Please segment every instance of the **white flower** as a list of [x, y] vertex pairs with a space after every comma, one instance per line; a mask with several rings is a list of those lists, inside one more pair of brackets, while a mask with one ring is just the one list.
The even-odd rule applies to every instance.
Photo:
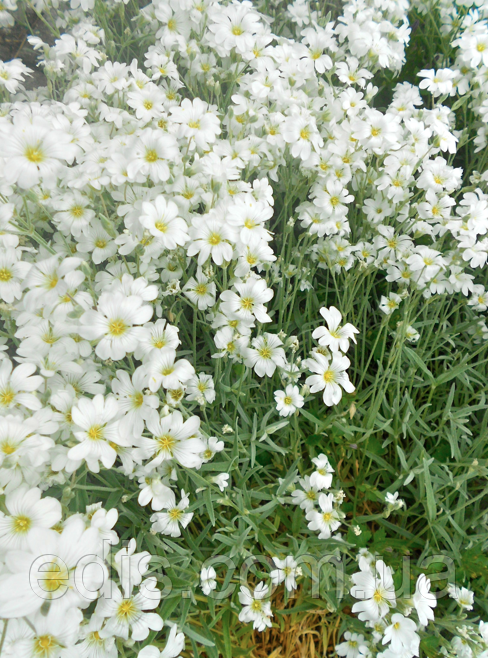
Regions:
[[181, 653], [185, 645], [185, 637], [183, 633], [177, 633], [177, 628], [174, 624], [171, 628], [165, 648], [160, 652], [158, 648], [152, 645], [146, 646], [139, 651], [138, 658], [177, 658]]
[[30, 549], [23, 554], [25, 559], [10, 562], [11, 570], [3, 573], [0, 577], [0, 615], [4, 618], [22, 617], [38, 611], [47, 600], [53, 607], [60, 608], [65, 611], [72, 607], [86, 607], [98, 597], [100, 589], [107, 579], [108, 573], [102, 561], [97, 558], [100, 544], [98, 531], [94, 528], [86, 529], [84, 521], [75, 515], [60, 533], [38, 529], [34, 530], [28, 540]]
[[339, 515], [333, 504], [335, 500], [333, 494], [328, 494], [320, 493], [318, 500], [319, 506], [321, 511], [312, 510], [306, 513], [306, 517], [309, 522], [308, 526], [310, 530], [317, 531], [319, 532], [318, 539], [329, 539], [331, 535], [341, 524], [339, 519]]
[[296, 580], [299, 570], [296, 560], [291, 555], [282, 560], [276, 557], [273, 557], [273, 561], [278, 568], [270, 572], [270, 577], [272, 581], [273, 585], [278, 585], [284, 582], [287, 590], [291, 591], [297, 587]]
[[122, 425], [126, 426], [129, 433], [132, 432], [136, 436], [141, 435], [144, 428], [144, 421], [148, 419], [151, 411], [158, 408], [159, 404], [159, 398], [155, 395], [148, 395], [144, 391], [147, 380], [147, 375], [143, 367], [139, 367], [134, 372], [132, 376], [132, 380], [127, 372], [123, 370], [116, 371], [116, 377], [112, 380], [111, 385], [121, 411], [125, 412], [125, 415], [121, 421]]
[[390, 647], [393, 652], [400, 655], [405, 652], [410, 652], [414, 655], [418, 655], [418, 648], [420, 641], [420, 637], [416, 634], [417, 627], [414, 621], [405, 617], [401, 613], [396, 613], [391, 616], [391, 624], [385, 629], [382, 644], [390, 643]]
[[381, 619], [388, 613], [389, 609], [395, 605], [396, 599], [392, 575], [392, 571], [382, 560], [378, 560], [375, 564], [374, 571], [369, 569], [368, 565], [365, 565], [366, 569], [352, 575], [352, 580], [354, 584], [351, 590], [351, 595], [361, 601], [354, 604], [352, 610], [353, 613], [359, 612], [358, 618], [364, 621], [375, 621]]
[[368, 648], [363, 635], [346, 631], [344, 634], [345, 641], [340, 644], [335, 646], [335, 650], [338, 655], [345, 658], [360, 658], [368, 656]]
[[140, 220], [143, 226], [147, 228], [150, 234], [154, 236], [163, 249], [173, 250], [180, 246], [184, 245], [189, 239], [188, 232], [188, 227], [185, 220], [179, 216], [178, 206], [172, 201], [167, 201], [163, 195], [159, 195], [151, 202], [143, 202]]
[[21, 364], [12, 370], [13, 364], [9, 359], [3, 359], [0, 365], [0, 414], [4, 414], [10, 409], [17, 405], [21, 405], [32, 410], [36, 410], [41, 409], [41, 403], [33, 393], [36, 390], [43, 384], [43, 378], [33, 374], [36, 369], [35, 365], [28, 363]]
[[163, 619], [156, 613], [145, 611], [155, 609], [160, 603], [161, 593], [156, 587], [157, 582], [155, 578], [149, 578], [142, 582], [138, 593], [125, 598], [117, 586], [112, 585], [109, 598], [102, 598], [97, 606], [96, 615], [107, 618], [106, 622], [100, 633], [100, 637], [109, 637], [114, 635], [127, 640], [130, 632], [132, 639], [139, 641], [146, 639], [150, 630], [160, 631], [163, 626]]
[[12, 124], [3, 124], [2, 131], [2, 156], [8, 159], [8, 167], [3, 171], [6, 181], [10, 183], [17, 183], [21, 188], [28, 189], [38, 184], [40, 180], [49, 185], [53, 186], [57, 176], [63, 168], [63, 161], [72, 162], [76, 150], [71, 143], [71, 136], [63, 131], [54, 129], [50, 122], [40, 116], [36, 116], [31, 122], [26, 118], [21, 116]]
[[313, 510], [315, 504], [318, 500], [320, 493], [318, 486], [312, 484], [310, 476], [306, 476], [299, 479], [299, 483], [303, 490], [299, 489], [295, 489], [291, 494], [294, 503], [299, 505], [301, 509], [309, 512]]
[[346, 371], [350, 364], [350, 362], [348, 358], [339, 353], [332, 353], [332, 359], [319, 353], [314, 353], [313, 357], [305, 360], [302, 364], [316, 374], [308, 377], [305, 382], [309, 386], [312, 393], [323, 390], [323, 397], [324, 403], [328, 406], [332, 406], [338, 404], [342, 397], [342, 389], [349, 393], [355, 392], [355, 388], [350, 381]]
[[180, 125], [179, 134], [188, 140], [190, 150], [194, 150], [197, 147], [204, 150], [209, 150], [209, 144], [215, 142], [216, 136], [221, 132], [219, 120], [215, 113], [216, 108], [209, 107], [208, 104], [198, 98], [192, 100], [184, 99], [178, 107], [171, 108], [173, 120]]
[[277, 367], [284, 367], [286, 364], [286, 358], [285, 353], [282, 347], [283, 343], [277, 336], [266, 332], [265, 334], [252, 340], [252, 348], [247, 348], [246, 353], [245, 364], [249, 367], [253, 367], [257, 375], [261, 377], [266, 376], [271, 378]]
[[142, 298], [134, 296], [127, 297], [119, 293], [103, 293], [100, 297], [96, 311], [90, 310], [83, 314], [80, 319], [81, 325], [78, 331], [82, 337], [91, 340], [100, 339], [95, 350], [96, 354], [102, 359], [122, 360], [128, 353], [134, 352], [137, 347], [139, 339], [144, 333], [144, 328], [134, 325], [141, 325], [150, 320], [153, 310], [151, 306], [143, 304]]
[[474, 593], [466, 588], [462, 587], [460, 588], [452, 584], [448, 584], [448, 590], [449, 596], [455, 600], [463, 610], [472, 610], [474, 602]]
[[187, 400], [191, 401], [195, 400], [202, 404], [202, 402], [212, 403], [215, 399], [216, 395], [214, 382], [212, 376], [200, 372], [199, 374], [194, 376], [187, 382], [186, 397]]
[[129, 597], [134, 586], [138, 586], [141, 584], [143, 575], [146, 573], [151, 556], [147, 550], [139, 553], [135, 553], [136, 547], [136, 540], [132, 538], [127, 547], [120, 549], [114, 556], [114, 565], [117, 571], [124, 592], [125, 598]]
[[398, 294], [394, 293], [390, 293], [387, 297], [381, 295], [380, 303], [379, 307], [381, 311], [387, 315], [392, 314], [399, 306], [402, 300], [402, 299]]
[[5, 505], [10, 515], [0, 514], [0, 547], [4, 550], [27, 550], [29, 544], [28, 540], [33, 531], [38, 528], [51, 528], [61, 520], [62, 512], [59, 501], [51, 497], [41, 498], [41, 491], [37, 488], [29, 489], [23, 484], [6, 496]]
[[317, 457], [312, 459], [312, 461], [315, 465], [316, 469], [310, 476], [310, 484], [320, 490], [323, 489], [329, 489], [332, 483], [332, 474], [334, 470], [330, 464], [327, 456], [322, 453]]
[[344, 353], [348, 352], [350, 339], [356, 344], [355, 334], [359, 333], [359, 330], [355, 328], [352, 324], [348, 323], [341, 327], [340, 325], [342, 318], [342, 314], [332, 305], [329, 309], [323, 307], [319, 310], [321, 314], [327, 322], [328, 328], [322, 326], [315, 329], [311, 336], [315, 339], [317, 339], [320, 345], [329, 347], [333, 353], [340, 350]]
[[264, 323], [272, 321], [270, 317], [267, 313], [264, 304], [272, 299], [274, 292], [268, 288], [265, 280], [251, 278], [246, 282], [233, 284], [239, 295], [229, 290], [223, 292], [220, 297], [222, 304], [222, 311], [225, 313], [233, 313], [245, 321], [250, 320], [254, 317], [260, 322]]
[[212, 566], [207, 568], [202, 568], [200, 576], [201, 583], [201, 587], [205, 595], [208, 596], [212, 590], [216, 589], [217, 584], [216, 577], [216, 571]]
[[430, 620], [434, 620], [434, 615], [433, 608], [435, 608], [437, 604], [437, 599], [430, 591], [431, 581], [422, 573], [417, 580], [415, 593], [413, 597], [413, 603], [417, 612], [420, 624], [426, 626]]
[[71, 414], [75, 428], [73, 432], [79, 443], [68, 451], [68, 458], [75, 460], [85, 460], [90, 470], [98, 473], [100, 460], [105, 468], [111, 468], [117, 457], [117, 450], [114, 446], [130, 446], [129, 442], [120, 435], [118, 421], [115, 419], [119, 412], [117, 401], [112, 396], [104, 399], [103, 395], [99, 394], [92, 399], [82, 398], [72, 409]]
[[216, 296], [216, 287], [215, 283], [210, 281], [201, 271], [197, 271], [196, 278], [191, 277], [183, 287], [182, 289], [185, 295], [189, 298], [191, 302], [197, 306], [199, 310], [204, 310], [214, 305]]
[[245, 623], [253, 622], [253, 628], [259, 631], [264, 631], [267, 627], [271, 627], [271, 619], [272, 615], [270, 601], [266, 600], [269, 596], [269, 587], [263, 582], [259, 582], [252, 594], [246, 586], [241, 586], [239, 594], [239, 600], [243, 607], [239, 614], [239, 620]]
[[195, 375], [195, 371], [192, 365], [185, 359], [181, 359], [175, 362], [176, 352], [171, 349], [165, 349], [152, 354], [147, 366], [147, 370], [149, 378], [149, 389], [155, 393], [161, 386], [166, 389], [177, 389], [180, 385], [185, 384]]
[[276, 403], [276, 408], [280, 416], [286, 417], [292, 415], [299, 408], [303, 407], [304, 403], [304, 397], [301, 395], [297, 386], [292, 384], [288, 384], [285, 389], [285, 391], [279, 390], [274, 392], [274, 396]]
[[211, 481], [219, 486], [221, 492], [222, 492], [228, 487], [229, 483], [229, 477], [230, 477], [228, 473], [221, 473], [216, 476], [213, 477]]
[[189, 506], [189, 496], [181, 489], [181, 499], [177, 506], [174, 495], [172, 500], [165, 512], [157, 512], [150, 517], [152, 524], [152, 529], [156, 532], [160, 532], [165, 535], [173, 537], [181, 537], [181, 532], [180, 525], [184, 530], [190, 522], [194, 513], [188, 513], [183, 511]]
[[180, 411], [175, 411], [161, 418], [157, 412], [153, 412], [146, 422], [148, 431], [152, 433], [152, 438], [141, 437], [138, 441], [139, 447], [134, 450], [136, 457], [144, 459], [153, 458], [147, 466], [151, 468], [158, 466], [165, 460], [173, 460], [187, 468], [200, 468], [202, 461], [201, 455], [206, 447], [200, 437], [200, 419], [196, 416], [192, 416], [185, 421]]
[[[173, 499], [173, 492], [167, 485], [163, 483], [160, 476], [154, 473], [150, 475], [143, 474], [139, 479], [139, 485], [141, 490], [138, 497], [138, 503], [142, 506], [144, 506], [151, 502], [151, 507], [154, 511], [158, 511], [169, 506]], [[167, 461], [162, 463], [171, 464], [171, 462]]]

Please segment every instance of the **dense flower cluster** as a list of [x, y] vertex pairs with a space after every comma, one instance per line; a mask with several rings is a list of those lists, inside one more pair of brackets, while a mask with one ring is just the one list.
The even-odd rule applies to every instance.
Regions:
[[[162, 594], [150, 569], [151, 553], [137, 550], [139, 537], [123, 536], [130, 543], [116, 552], [118, 510], [96, 503], [69, 508], [81, 479], [109, 472], [137, 504], [147, 530], [178, 554], [183, 532], [215, 499], [233, 506], [231, 465], [215, 458], [239, 449], [236, 423], [218, 427], [210, 420], [218, 389], [236, 395], [239, 414], [241, 385], [251, 380], [267, 404], [260, 438], [254, 425], [251, 441], [284, 452], [269, 436], [294, 422], [317, 393], [326, 411], [356, 389], [348, 374], [358, 330], [335, 306], [318, 305], [303, 342], [289, 332], [289, 303], [299, 291], [312, 291], [316, 270], [332, 278], [350, 270], [379, 273], [383, 292], [378, 305], [386, 320], [408, 299], [458, 294], [473, 311], [472, 330], [486, 341], [488, 294], [479, 275], [488, 259], [488, 173], [473, 172], [470, 187], [463, 187], [463, 172], [452, 159], [466, 135], [456, 127], [450, 96], [456, 95], [480, 118], [475, 143], [480, 152], [488, 141], [488, 7], [485, 3], [441, 2], [442, 31], [449, 35], [455, 29], [456, 60], [451, 67], [419, 71], [419, 85], [397, 83], [385, 108], [377, 109], [375, 73], [401, 71], [410, 34], [407, 0], [349, 0], [337, 20], [328, 20], [304, 0], [296, 0], [286, 8], [287, 35], [273, 34], [271, 21], [249, 1], [154, 0], [133, 18], [134, 37], [147, 45], [142, 58], [123, 63], [96, 17], [95, 0], [39, 1], [33, 4], [52, 21], [56, 36], [51, 43], [29, 36], [50, 86], [28, 91], [23, 86], [31, 71], [18, 59], [0, 63], [0, 295], [4, 328], [0, 357], [0, 483], [6, 498], [0, 521], [0, 617], [4, 619], [3, 646], [6, 656], [112, 658], [167, 627], [165, 649], [149, 644], [138, 650], [140, 658], [175, 658], [185, 649], [185, 634], [158, 612]], [[405, 600], [396, 596], [391, 568], [364, 549], [352, 581], [353, 611], [366, 625], [365, 635], [347, 631], [336, 652], [347, 658], [374, 655], [408, 658], [419, 655], [420, 636], [434, 619], [435, 598], [425, 573], [418, 577], [415, 593]], [[275, 492], [278, 501], [301, 509], [311, 535], [336, 547], [347, 544], [338, 529], [346, 522], [343, 490], [331, 489], [334, 470], [327, 455], [319, 451], [312, 472], [282, 479]], [[283, 584], [290, 593], [303, 573], [296, 556], [285, 551], [274, 559], [269, 583], [260, 580], [253, 590], [241, 585], [239, 620], [261, 631], [272, 625], [272, 588]], [[448, 656], [487, 655], [488, 631], [481, 621], [478, 635], [469, 624], [453, 633]], [[192, 568], [206, 597], [218, 586], [216, 570], [200, 563]], [[472, 609], [471, 591], [452, 585], [449, 594], [464, 610]], [[17, 5], [7, 0], [0, 11], [0, 25], [11, 26]], [[397, 333], [414, 344], [420, 337], [416, 327], [404, 323]], [[398, 494], [386, 494], [387, 514], [402, 507]], [[277, 214], [274, 191], [282, 185], [286, 200]], [[110, 0], [104, 10], [116, 12], [124, 5]], [[62, 505], [48, 490], [63, 490]], [[34, 588], [31, 565], [40, 567]], [[232, 371], [232, 387], [222, 381]], [[431, 3], [415, 3], [423, 12]]]

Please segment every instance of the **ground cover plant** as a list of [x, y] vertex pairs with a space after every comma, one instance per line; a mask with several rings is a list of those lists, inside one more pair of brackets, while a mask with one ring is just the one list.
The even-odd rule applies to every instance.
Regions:
[[0, 5], [0, 37], [25, 33], [37, 75], [19, 58], [23, 40], [0, 67], [0, 656], [30, 658], [313, 657], [488, 657], [487, 368], [488, 144], [488, 3], [484, 0], [351, 0], [347, 2], [156, 0], [147, 5], [136, 0], [4, 0]]

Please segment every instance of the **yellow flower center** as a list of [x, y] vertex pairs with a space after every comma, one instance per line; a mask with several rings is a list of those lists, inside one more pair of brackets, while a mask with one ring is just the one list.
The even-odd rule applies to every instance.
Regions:
[[99, 425], [94, 425], [88, 430], [87, 434], [88, 438], [94, 441], [102, 440], [104, 437], [103, 426]]
[[164, 339], [160, 338], [155, 338], [157, 339], [153, 339], [153, 346], [158, 349], [162, 349], [166, 344], [166, 342]]
[[333, 371], [329, 369], [330, 370], [326, 370], [323, 375], [323, 378], [326, 383], [332, 383], [334, 380], [334, 373]]
[[45, 159], [45, 155], [39, 147], [27, 147], [24, 153], [25, 157], [32, 163], [37, 164], [41, 162]]
[[198, 295], [203, 295], [207, 294], [207, 288], [206, 284], [202, 283], [201, 283], [195, 287], [194, 292]]
[[161, 221], [157, 221], [155, 224], [155, 228], [161, 232], [164, 233], [167, 231], [168, 227], [165, 223]]
[[156, 438], [157, 444], [158, 442], [159, 451], [166, 451], [172, 454], [172, 451], [176, 444], [175, 438], [170, 435], [165, 435]]
[[133, 405], [136, 409], [142, 406], [144, 399], [143, 395], [141, 392], [136, 392], [132, 397]]
[[145, 156], [145, 160], [150, 163], [154, 163], [158, 160], [158, 156], [157, 152], [153, 149], [149, 149], [148, 151], [147, 149]]
[[12, 272], [9, 269], [5, 268], [0, 268], [0, 282], [8, 282], [13, 276]]
[[143, 102], [143, 107], [147, 110], [151, 110], [153, 107], [153, 102], [147, 99]]
[[4, 440], [0, 445], [0, 451], [7, 455], [13, 454], [16, 450], [17, 449], [17, 445], [13, 444], [9, 439]]
[[34, 642], [34, 653], [37, 655], [44, 655], [47, 657], [57, 645], [57, 643], [54, 637], [50, 635], [44, 635], [36, 638]]
[[190, 121], [188, 124], [189, 128], [194, 129], [199, 129], [200, 127], [200, 122], [198, 121]]
[[108, 327], [108, 333], [113, 336], [117, 337], [123, 335], [126, 331], [128, 327], [123, 320], [119, 319], [114, 319], [109, 322]]
[[329, 512], [327, 512], [323, 514], [323, 519], [326, 523], [330, 522], [332, 518], [332, 514]]
[[125, 600], [120, 603], [118, 607], [116, 615], [119, 619], [123, 619], [126, 621], [132, 617], [137, 610], [137, 609], [132, 599], [128, 599], [130, 600]]
[[220, 235], [216, 233], [212, 233], [209, 237], [208, 239], [208, 243], [213, 246], [219, 245], [222, 240], [221, 236]]
[[247, 311], [252, 311], [254, 302], [255, 301], [251, 298], [242, 298], [241, 301], [241, 308]]
[[233, 26], [232, 30], [232, 34], [235, 36], [239, 36], [243, 34], [243, 31], [241, 27], [239, 26]]
[[48, 289], [51, 289], [55, 288], [59, 280], [58, 276], [55, 274], [53, 274], [49, 276], [46, 276], [46, 282], [45, 284]]
[[15, 392], [8, 386], [0, 392], [0, 405], [4, 406], [8, 406], [14, 401], [15, 397]]
[[82, 206], [78, 205], [74, 205], [71, 209], [70, 211], [72, 216], [76, 218], [81, 218], [84, 214], [84, 209]]
[[292, 397], [289, 396], [285, 396], [283, 400], [284, 404], [287, 405], [291, 405], [292, 403]]
[[38, 583], [41, 588], [44, 592], [52, 593], [56, 592], [61, 588], [67, 588], [69, 576], [68, 572], [64, 564], [59, 565], [57, 562], [53, 562], [47, 565], [47, 569], [40, 571]]
[[300, 132], [300, 138], [303, 140], [309, 140], [310, 136], [310, 130], [306, 128], [303, 128]]
[[103, 239], [97, 239], [95, 243], [95, 247], [100, 249], [104, 249], [107, 245], [107, 241]]
[[254, 612], [258, 612], [261, 611], [262, 607], [262, 603], [260, 600], [254, 599], [256, 600], [253, 600], [250, 607]]
[[172, 508], [168, 513], [172, 521], [177, 521], [182, 517], [183, 513], [179, 508]]
[[30, 518], [24, 515], [20, 515], [13, 518], [13, 531], [19, 534], [23, 534], [27, 533], [31, 526], [32, 522]]
[[374, 137], [378, 136], [380, 134], [380, 130], [377, 128], [372, 128], [371, 131], [371, 135]]

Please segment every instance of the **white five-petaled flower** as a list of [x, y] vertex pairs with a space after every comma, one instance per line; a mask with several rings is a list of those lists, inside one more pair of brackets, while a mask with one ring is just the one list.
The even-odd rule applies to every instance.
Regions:
[[112, 590], [109, 598], [102, 598], [97, 606], [96, 614], [108, 619], [100, 633], [100, 637], [109, 637], [114, 635], [127, 641], [130, 633], [133, 640], [141, 641], [147, 638], [150, 630], [160, 631], [163, 626], [163, 620], [157, 613], [145, 611], [155, 609], [160, 603], [161, 593], [156, 587], [156, 578], [149, 578], [142, 582], [137, 594], [124, 597], [118, 587], [112, 585]]
[[328, 406], [332, 406], [338, 404], [342, 397], [342, 389], [349, 393], [353, 393], [356, 389], [350, 381], [346, 371], [350, 364], [349, 359], [340, 353], [333, 353], [331, 358], [325, 356], [317, 352], [313, 354], [313, 357], [305, 360], [302, 364], [316, 374], [310, 376], [306, 379], [306, 383], [310, 388], [311, 392], [313, 393], [323, 390], [323, 397], [324, 403]]
[[240, 319], [247, 320], [255, 319], [262, 323], [271, 322], [271, 318], [267, 313], [264, 304], [272, 299], [274, 293], [267, 285], [264, 279], [249, 278], [246, 282], [238, 282], [234, 284], [238, 294], [229, 290], [224, 291], [220, 297], [222, 304], [222, 311], [225, 313], [235, 313]]
[[122, 360], [128, 353], [134, 352], [137, 347], [139, 340], [145, 331], [142, 325], [149, 321], [153, 312], [152, 307], [143, 303], [142, 297], [134, 296], [127, 297], [119, 292], [114, 294], [106, 292], [100, 296], [96, 312], [92, 310], [86, 311], [80, 319], [81, 325], [78, 331], [82, 337], [88, 340], [95, 340], [100, 339], [95, 349], [96, 354], [102, 359]]
[[163, 195], [159, 195], [151, 202], [142, 202], [142, 213], [140, 220], [142, 224], [161, 244], [164, 249], [173, 250], [180, 246], [184, 245], [189, 239], [188, 232], [188, 227], [186, 221], [179, 216], [178, 206], [171, 200], [167, 201]]
[[386, 565], [382, 560], [378, 560], [375, 564], [374, 568], [367, 567], [366, 569], [352, 575], [352, 580], [354, 584], [351, 590], [351, 596], [361, 600], [353, 605], [352, 610], [353, 613], [359, 612], [359, 618], [363, 621], [375, 621], [383, 618], [396, 603], [396, 598], [391, 568]]
[[420, 637], [416, 633], [417, 627], [414, 621], [399, 613], [396, 613], [391, 616], [391, 624], [385, 629], [382, 644], [390, 643], [390, 648], [395, 654], [400, 655], [407, 652], [410, 655], [418, 655], [418, 649], [420, 641]]
[[286, 417], [292, 415], [297, 409], [303, 407], [304, 403], [304, 399], [299, 391], [298, 386], [292, 384], [288, 384], [284, 391], [280, 390], [274, 392], [274, 395], [276, 403], [276, 408], [280, 416]]
[[148, 431], [152, 433], [152, 438], [142, 437], [138, 440], [138, 447], [134, 451], [136, 458], [151, 459], [147, 466], [153, 468], [159, 466], [163, 461], [174, 460], [187, 468], [199, 468], [203, 462], [202, 455], [205, 449], [205, 445], [200, 437], [200, 418], [194, 415], [184, 421], [181, 413], [176, 411], [161, 418], [157, 412], [153, 410], [146, 422]]
[[174, 495], [165, 512], [157, 512], [150, 517], [152, 524], [152, 530], [173, 537], [181, 537], [181, 528], [186, 528], [194, 514], [183, 511], [189, 507], [189, 496], [181, 489], [181, 500], [177, 505]]
[[246, 353], [245, 364], [250, 367], [253, 367], [257, 375], [261, 377], [266, 376], [271, 377], [275, 371], [277, 367], [284, 367], [286, 364], [286, 358], [284, 350], [282, 347], [283, 343], [277, 336], [266, 332], [265, 334], [252, 340], [252, 348], [247, 348]]
[[280, 559], [276, 557], [273, 557], [273, 561], [277, 568], [269, 573], [272, 581], [273, 585], [278, 585], [284, 582], [285, 586], [288, 591], [291, 591], [297, 587], [296, 581], [296, 577], [300, 572], [296, 561], [293, 556], [289, 555], [284, 559]]
[[269, 587], [263, 582], [259, 582], [252, 594], [246, 586], [241, 586], [239, 594], [239, 600], [243, 607], [239, 615], [239, 620], [245, 623], [253, 622], [253, 628], [259, 631], [264, 631], [267, 627], [271, 627], [271, 617], [273, 616], [271, 610], [271, 605], [268, 599], [269, 595]]
[[10, 409], [17, 405], [21, 405], [32, 410], [39, 410], [42, 406], [40, 400], [32, 393], [41, 387], [44, 381], [42, 377], [37, 375], [33, 375], [36, 369], [36, 365], [29, 363], [23, 363], [12, 370], [13, 364], [9, 359], [3, 359], [0, 368], [0, 414], [3, 415]]
[[26, 550], [28, 546], [28, 539], [35, 528], [51, 528], [61, 520], [62, 512], [59, 501], [51, 497], [41, 498], [41, 491], [37, 488], [29, 489], [26, 485], [22, 485], [6, 496], [5, 506], [10, 514], [6, 515], [0, 512], [0, 548], [7, 550]]
[[68, 458], [74, 460], [85, 460], [90, 470], [98, 473], [100, 460], [105, 468], [111, 468], [115, 462], [119, 447], [127, 447], [131, 444], [119, 433], [119, 424], [116, 418], [119, 413], [119, 407], [115, 398], [110, 396], [105, 397], [101, 394], [97, 394], [93, 399], [81, 398], [71, 411], [72, 419], [75, 426], [73, 433], [79, 443], [68, 451]]
[[332, 305], [330, 308], [322, 307], [320, 313], [327, 323], [327, 328], [323, 326], [316, 328], [312, 334], [313, 339], [317, 339], [320, 345], [329, 347], [332, 352], [342, 351], [345, 354], [349, 348], [349, 339], [356, 343], [355, 334], [360, 332], [350, 323], [340, 326], [342, 316], [339, 310]]
[[311, 530], [319, 532], [318, 539], [329, 539], [331, 535], [341, 524], [337, 510], [334, 507], [334, 495], [330, 493], [331, 494], [320, 493], [318, 500], [320, 511], [312, 510], [307, 513], [306, 517], [309, 522], [308, 526]]

